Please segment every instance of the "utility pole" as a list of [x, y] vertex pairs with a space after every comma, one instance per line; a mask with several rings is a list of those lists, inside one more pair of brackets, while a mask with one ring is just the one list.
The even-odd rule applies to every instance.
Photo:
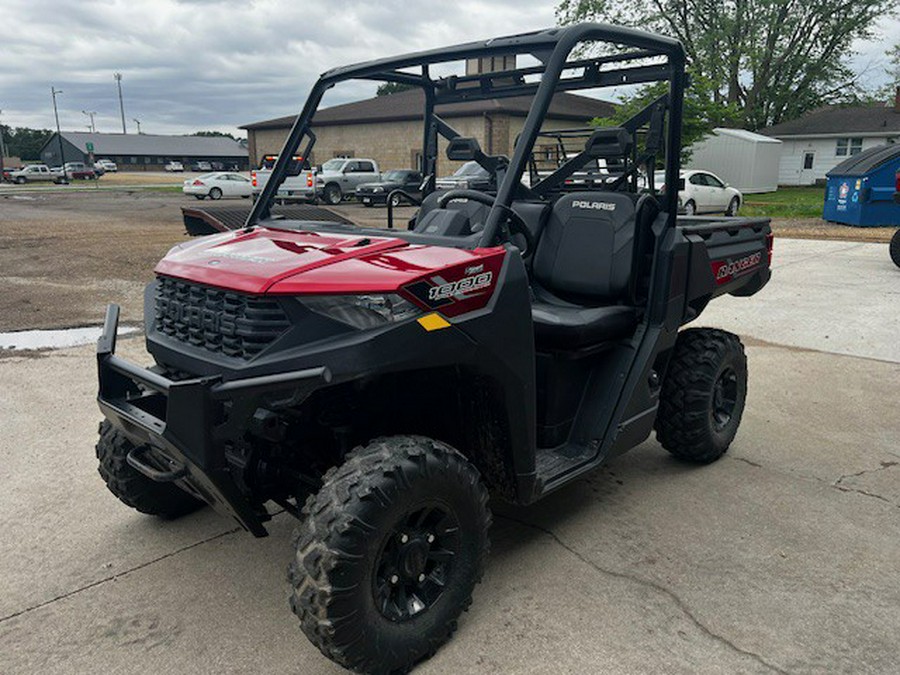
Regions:
[[141, 133], [141, 123], [139, 119], [133, 118], [133, 121], [136, 123], [137, 127], [137, 132], [139, 136]]
[[[5, 146], [3, 137], [3, 133], [2, 124], [0, 124], [0, 182], [2, 182], [2, 176], [4, 168], [4, 158], [6, 154]], [[2, 110], [0, 110], [0, 114], [2, 114]]]
[[89, 128], [92, 133], [96, 133], [96, 128], [94, 122], [94, 116], [99, 113], [95, 111], [88, 111], [82, 110], [82, 113], [90, 118], [90, 124]]
[[127, 134], [125, 119], [124, 105], [123, 101], [122, 90], [121, 86], [122, 74], [118, 72], [114, 73], [114, 78], [117, 83], [121, 118], [123, 134]]
[[61, 90], [57, 90], [51, 85], [51, 91], [56, 125], [58, 142], [61, 160], [61, 164], [63, 173], [63, 178], [64, 182], [68, 182], [68, 178], [65, 165], [64, 151], [59, 122], [56, 96], [63, 93]]

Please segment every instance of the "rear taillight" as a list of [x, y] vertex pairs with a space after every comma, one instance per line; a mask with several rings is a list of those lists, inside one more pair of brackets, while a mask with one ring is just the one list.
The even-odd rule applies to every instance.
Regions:
[[254, 171], [252, 172], [251, 173], [251, 177], [252, 187], [257, 187], [257, 175], [255, 171]]
[[771, 232], [766, 235], [766, 245], [768, 253], [768, 261], [770, 268], [772, 263], [773, 251], [774, 237], [774, 233]]
[[201, 180], [197, 179], [193, 181], [192, 185], [197, 186], [203, 186], [205, 185]]
[[312, 186], [313, 188], [313, 178], [312, 173], [307, 173], [307, 187], [311, 188]]

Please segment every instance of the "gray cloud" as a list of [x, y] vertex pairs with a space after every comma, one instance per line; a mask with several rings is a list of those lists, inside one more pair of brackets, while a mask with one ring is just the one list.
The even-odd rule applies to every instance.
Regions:
[[[133, 118], [139, 118], [144, 132], [175, 133], [211, 128], [233, 131], [240, 124], [297, 112], [318, 74], [335, 66], [416, 50], [550, 26], [554, 21], [552, 0], [510, 0], [439, 2], [384, 0], [314, 2], [281, 0], [83, 0], [71, 3], [46, 0], [3, 0], [2, 18], [7, 38], [0, 45], [0, 58], [7, 66], [0, 73], [0, 106], [3, 124], [50, 128], [53, 124], [50, 96], [51, 85], [65, 92], [59, 98], [61, 125], [66, 129], [84, 129], [89, 120], [81, 110], [97, 111], [96, 124], [100, 131], [121, 130], [113, 72], [122, 72], [128, 130], [134, 132]], [[376, 85], [362, 84], [331, 97], [331, 103], [372, 94]]]
[[[419, 0], [1, 0], [0, 17], [4, 35], [0, 45], [0, 105], [4, 125], [52, 128], [51, 85], [65, 91], [59, 99], [61, 125], [66, 129], [84, 129], [88, 122], [81, 110], [97, 111], [96, 123], [100, 131], [121, 130], [113, 72], [122, 72], [128, 130], [134, 132], [133, 117], [141, 120], [142, 130], [149, 133], [179, 133], [208, 128], [235, 132], [237, 125], [297, 112], [318, 74], [332, 67], [395, 54], [545, 27], [554, 24], [555, 0], [464, 0], [431, 2]], [[860, 54], [851, 62], [861, 70], [869, 66], [867, 77], [877, 86], [884, 50], [900, 38], [900, 24], [894, 20], [882, 22], [883, 41], [856, 45]], [[329, 95], [329, 104], [372, 95], [375, 84], [358, 84]]]

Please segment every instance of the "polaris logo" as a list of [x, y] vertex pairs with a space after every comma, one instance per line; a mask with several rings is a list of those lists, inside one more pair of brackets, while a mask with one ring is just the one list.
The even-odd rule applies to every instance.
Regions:
[[570, 205], [574, 208], [593, 210], [614, 211], [616, 208], [616, 204], [607, 202], [592, 202], [576, 200]]
[[236, 324], [234, 318], [221, 312], [190, 305], [176, 300], [165, 298], [157, 298], [157, 316], [158, 320], [167, 319], [185, 325], [191, 328], [206, 331], [225, 336], [234, 336], [236, 332]]
[[428, 293], [429, 300], [435, 301], [442, 300], [461, 295], [469, 292], [483, 289], [491, 285], [493, 276], [492, 272], [488, 271], [477, 275], [466, 277], [457, 281], [436, 286], [429, 288]]

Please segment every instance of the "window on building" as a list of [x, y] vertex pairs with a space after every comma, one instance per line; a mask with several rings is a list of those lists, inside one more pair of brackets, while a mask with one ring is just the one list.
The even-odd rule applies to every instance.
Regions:
[[836, 142], [836, 156], [845, 156], [859, 154], [862, 150], [862, 138], [838, 138]]
[[804, 170], [811, 170], [813, 167], [814, 157], [814, 153], [810, 152], [804, 153], [804, 159], [803, 166]]

